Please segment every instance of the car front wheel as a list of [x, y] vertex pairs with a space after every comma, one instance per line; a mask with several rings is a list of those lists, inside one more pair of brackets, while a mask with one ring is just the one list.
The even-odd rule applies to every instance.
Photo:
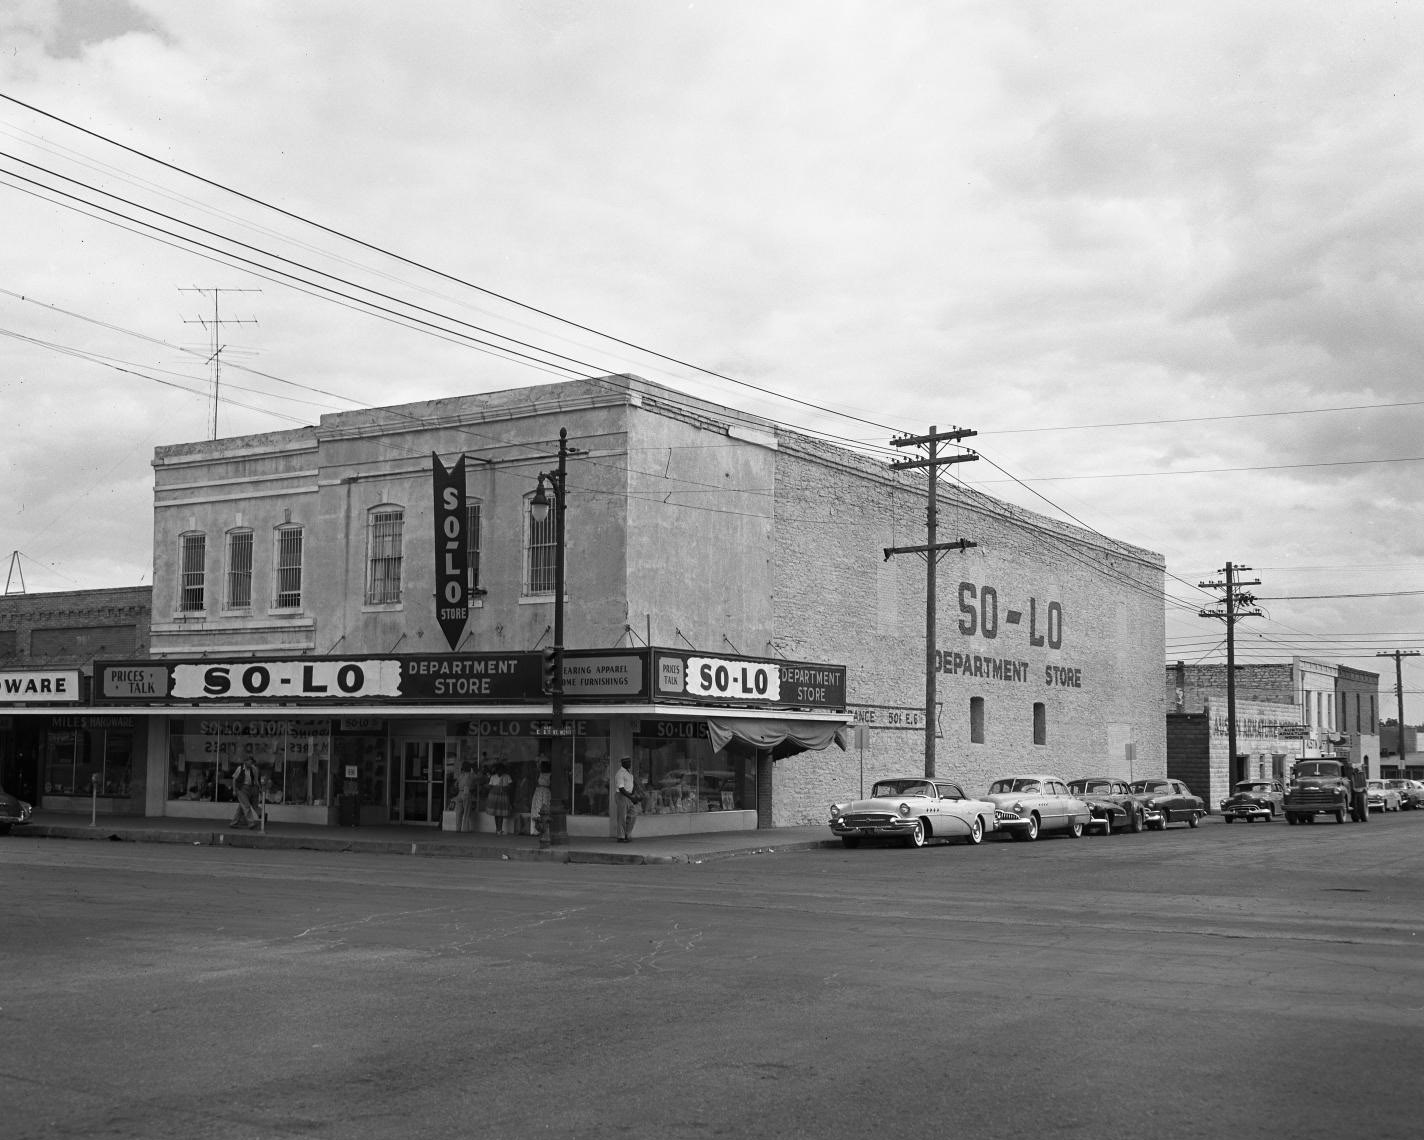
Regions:
[[1074, 820], [1070, 826], [1069, 833], [1072, 838], [1082, 838], [1084, 827], [1082, 821]]
[[982, 817], [976, 816], [971, 820], [967, 837], [967, 842], [971, 845], [978, 845], [983, 842], [985, 831], [984, 822]]
[[1144, 829], [1144, 814], [1140, 806], [1132, 811], [1131, 818], [1130, 831], [1134, 833], [1141, 833]]
[[1197, 828], [1199, 824], [1201, 816], [1201, 813], [1193, 812], [1189, 818], [1188, 823], [1190, 828]]
[[908, 845], [915, 848], [921, 848], [925, 846], [927, 841], [927, 836], [924, 821], [921, 819], [916, 821], [913, 829], [907, 839]]
[[1028, 823], [1028, 827], [1017, 832], [1018, 837], [1027, 842], [1035, 841], [1039, 837], [1040, 825], [1039, 817], [1035, 814], [1031, 814]]

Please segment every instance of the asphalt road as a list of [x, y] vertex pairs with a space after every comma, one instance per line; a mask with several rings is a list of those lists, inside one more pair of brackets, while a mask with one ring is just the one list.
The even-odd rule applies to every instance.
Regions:
[[652, 868], [459, 860], [0, 838], [0, 1137], [34, 1137], [825, 1137], [924, 1134], [1079, 1137], [1419, 1137], [1424, 1107], [1415, 1068], [1424, 1036], [1424, 812], [1377, 815], [1370, 825], [1177, 825], [1165, 833], [905, 849], [821, 849]]

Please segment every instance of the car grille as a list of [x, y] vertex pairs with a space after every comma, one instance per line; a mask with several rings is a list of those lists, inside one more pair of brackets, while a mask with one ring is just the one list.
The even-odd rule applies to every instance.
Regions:
[[1306, 788], [1298, 790], [1292, 794], [1290, 798], [1292, 802], [1302, 805], [1325, 804], [1333, 804], [1339, 801], [1339, 794], [1335, 789], [1319, 788]]
[[843, 820], [845, 826], [854, 827], [872, 827], [889, 825], [896, 818], [888, 813], [856, 813], [844, 815]]

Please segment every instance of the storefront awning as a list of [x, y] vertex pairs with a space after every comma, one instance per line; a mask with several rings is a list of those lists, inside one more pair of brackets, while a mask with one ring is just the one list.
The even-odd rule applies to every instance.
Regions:
[[770, 749], [775, 760], [805, 751], [820, 751], [834, 743], [845, 750], [847, 725], [838, 722], [708, 716], [706, 720], [709, 738], [715, 751], [719, 751], [735, 740], [760, 749]]

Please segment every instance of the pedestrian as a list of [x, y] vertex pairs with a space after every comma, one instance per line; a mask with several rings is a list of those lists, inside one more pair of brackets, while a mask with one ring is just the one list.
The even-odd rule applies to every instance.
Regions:
[[550, 808], [551, 798], [549, 762], [544, 761], [539, 764], [539, 773], [534, 792], [531, 798], [530, 809], [531, 830], [537, 835], [542, 834], [544, 827], [547, 823], [547, 814]]
[[257, 769], [249, 757], [243, 759], [233, 773], [232, 784], [234, 795], [238, 805], [236, 814], [229, 826], [233, 828], [256, 827], [258, 819], [257, 811], [253, 804], [253, 796], [259, 793]]
[[617, 798], [617, 812], [618, 842], [630, 842], [638, 808], [642, 798], [631, 768], [631, 758], [624, 757], [615, 778], [615, 794]]
[[487, 808], [494, 817], [495, 821], [496, 834], [504, 834], [505, 823], [510, 814], [510, 788], [512, 780], [508, 773], [505, 763], [501, 761], [496, 764], [487, 784]]
[[455, 804], [456, 816], [456, 831], [463, 832], [475, 830], [476, 775], [472, 764], [467, 761], [462, 763], [457, 780], [457, 792]]

